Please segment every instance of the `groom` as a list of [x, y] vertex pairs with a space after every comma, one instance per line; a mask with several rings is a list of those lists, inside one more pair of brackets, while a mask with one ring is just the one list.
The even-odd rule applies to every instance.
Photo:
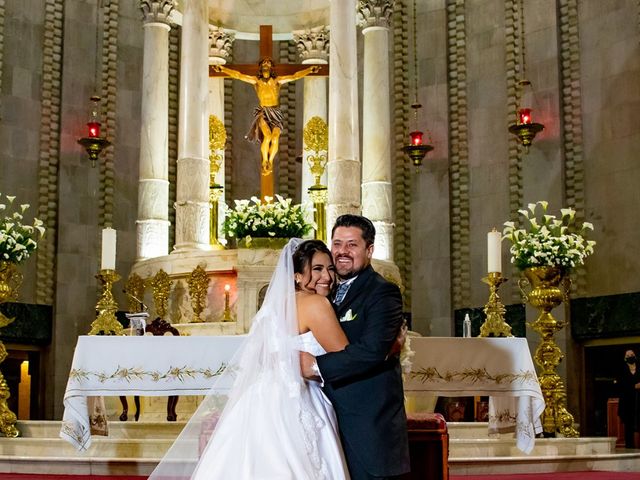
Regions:
[[333, 404], [336, 412], [344, 451], [352, 480], [379, 479], [394, 479], [409, 471], [409, 452], [401, 370], [397, 356], [387, 357], [402, 325], [402, 298], [398, 288], [373, 270], [370, 263], [374, 247], [375, 229], [371, 221], [361, 216], [347, 214], [339, 217], [332, 231], [331, 248], [337, 272], [341, 280], [334, 299], [334, 308], [350, 343], [343, 351], [330, 353], [314, 358], [309, 353], [300, 357], [304, 377], [320, 374], [325, 384], [324, 391]]

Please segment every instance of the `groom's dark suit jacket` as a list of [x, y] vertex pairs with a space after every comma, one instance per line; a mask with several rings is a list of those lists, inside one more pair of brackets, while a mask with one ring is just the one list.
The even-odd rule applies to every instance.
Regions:
[[335, 408], [342, 440], [357, 457], [357, 461], [373, 476], [396, 476], [409, 471], [409, 455], [406, 419], [400, 363], [397, 357], [386, 358], [402, 324], [402, 297], [397, 286], [387, 281], [369, 266], [354, 280], [341, 304], [335, 308], [338, 319], [345, 320], [350, 310], [353, 320], [340, 322], [350, 343], [343, 351], [330, 353], [318, 357], [317, 362], [325, 384], [324, 390]]

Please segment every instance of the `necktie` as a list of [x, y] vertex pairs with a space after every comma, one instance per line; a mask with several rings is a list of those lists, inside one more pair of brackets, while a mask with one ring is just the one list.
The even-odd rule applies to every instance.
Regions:
[[334, 300], [334, 304], [339, 305], [341, 304], [344, 299], [349, 288], [350, 284], [349, 282], [344, 282], [340, 284], [339, 284], [337, 288]]

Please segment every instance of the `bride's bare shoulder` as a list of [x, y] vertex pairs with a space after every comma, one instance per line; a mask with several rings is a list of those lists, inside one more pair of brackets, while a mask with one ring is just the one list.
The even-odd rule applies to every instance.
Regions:
[[296, 299], [298, 308], [304, 307], [305, 308], [332, 308], [330, 303], [327, 297], [315, 293], [307, 292], [297, 292]]

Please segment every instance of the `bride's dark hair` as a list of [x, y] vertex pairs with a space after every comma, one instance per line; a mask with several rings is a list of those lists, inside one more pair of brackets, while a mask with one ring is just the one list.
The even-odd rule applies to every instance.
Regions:
[[313, 239], [304, 241], [300, 244], [292, 256], [293, 266], [294, 273], [303, 273], [306, 267], [310, 265], [315, 254], [316, 253], [324, 253], [328, 255], [333, 265], [333, 258], [331, 252], [326, 245], [322, 241]]

